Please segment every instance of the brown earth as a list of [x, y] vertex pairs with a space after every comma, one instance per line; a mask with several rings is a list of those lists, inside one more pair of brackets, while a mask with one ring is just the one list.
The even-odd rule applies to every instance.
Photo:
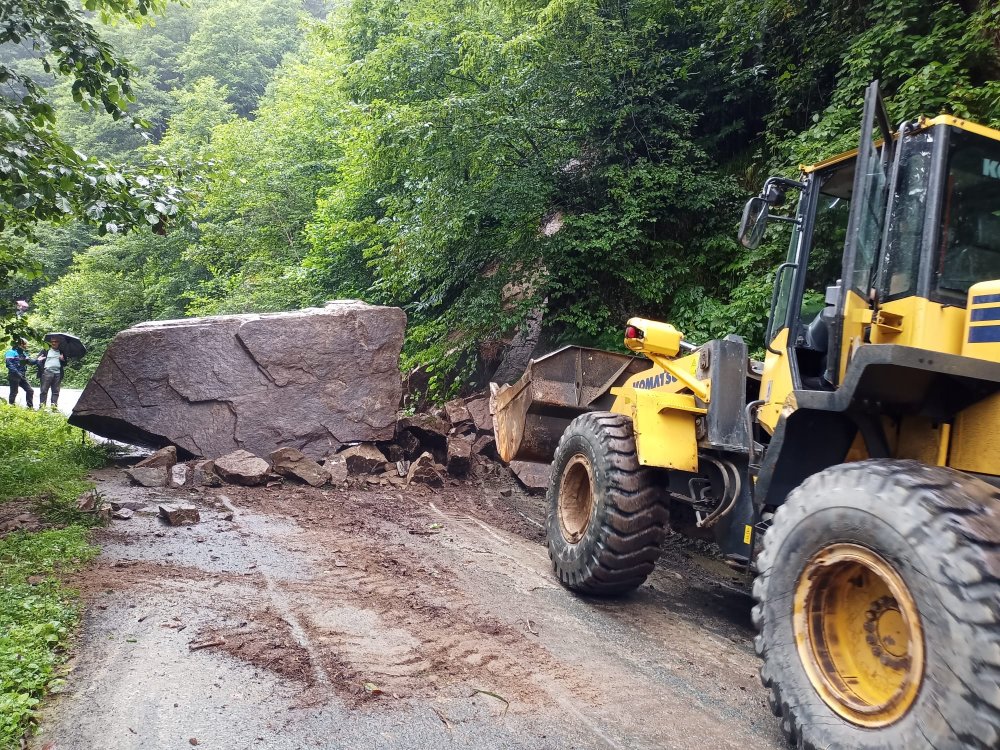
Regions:
[[47, 526], [36, 510], [36, 503], [32, 501], [15, 499], [4, 503], [0, 503], [0, 539], [9, 533], [20, 531], [32, 532], [41, 530]]
[[[104, 552], [76, 581], [88, 606], [84, 632], [63, 693], [47, 707], [36, 746], [51, 742], [51, 750], [105, 746], [132, 748], [178, 747], [192, 737], [211, 747], [490, 747], [730, 748], [783, 746], [758, 684], [749, 628], [749, 599], [735, 575], [679, 537], [672, 538], [653, 577], [634, 595], [618, 600], [581, 599], [559, 587], [551, 575], [542, 533], [543, 499], [493, 481], [450, 484], [438, 489], [370, 486], [335, 489], [292, 485], [165, 490], [128, 487], [116, 471], [99, 472], [100, 487], [109, 499], [140, 496], [149, 508], [96, 534]], [[199, 505], [203, 522], [188, 528], [166, 528], [151, 510], [167, 498]]]

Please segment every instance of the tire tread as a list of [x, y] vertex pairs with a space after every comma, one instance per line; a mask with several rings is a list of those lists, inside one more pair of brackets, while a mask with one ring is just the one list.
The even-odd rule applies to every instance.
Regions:
[[576, 418], [565, 431], [556, 450], [556, 464], [561, 454], [567, 453], [569, 441], [581, 436], [590, 441], [606, 463], [603, 479], [604, 504], [594, 521], [600, 524], [594, 545], [580, 569], [572, 570], [565, 568], [559, 551], [565, 543], [557, 527], [556, 515], [558, 483], [553, 481], [549, 489], [547, 527], [550, 557], [559, 580], [567, 587], [584, 593], [598, 595], [621, 595], [640, 586], [655, 566], [666, 531], [668, 515], [662, 491], [657, 485], [654, 471], [639, 464], [631, 418], [610, 412], [591, 412]]
[[769, 704], [781, 721], [782, 730], [790, 744], [803, 750], [815, 750], [844, 746], [833, 731], [802, 720], [797, 702], [784, 695], [781, 679], [765, 639], [768, 596], [769, 577], [781, 544], [798, 524], [821, 506], [823, 492], [833, 487], [864, 484], [905, 490], [904, 501], [896, 514], [902, 519], [913, 518], [910, 534], [929, 549], [928, 555], [934, 562], [934, 577], [953, 626], [953, 640], [962, 651], [962, 658], [949, 665], [955, 688], [944, 692], [938, 707], [937, 727], [946, 727], [947, 738], [941, 739], [939, 729], [933, 740], [921, 726], [928, 747], [986, 749], [1000, 746], [1000, 570], [1000, 492], [984, 482], [954, 470], [929, 466], [912, 460], [869, 460], [831, 467], [805, 480], [776, 511], [773, 524], [766, 534], [758, 560], [758, 573], [752, 592], [757, 603], [751, 616], [760, 634], [755, 638], [755, 650], [761, 659], [760, 679], [770, 693]]

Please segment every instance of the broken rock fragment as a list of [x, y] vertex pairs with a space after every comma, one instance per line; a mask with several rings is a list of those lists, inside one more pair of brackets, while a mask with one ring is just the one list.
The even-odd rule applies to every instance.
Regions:
[[192, 476], [192, 482], [195, 485], [208, 486], [219, 486], [221, 482], [220, 478], [215, 473], [214, 468], [215, 462], [211, 460], [205, 460], [203, 461], [198, 461], [193, 464], [191, 472]]
[[474, 399], [466, 400], [465, 405], [471, 416], [477, 430], [481, 432], [493, 432], [493, 420], [489, 408], [489, 399], [486, 395]]
[[407, 430], [399, 429], [395, 443], [400, 448], [403, 458], [408, 460], [412, 460], [419, 456], [423, 451], [419, 438], [411, 432]]
[[164, 467], [169, 469], [177, 463], [177, 451], [175, 446], [171, 445], [164, 448], [159, 449], [144, 459], [134, 465], [141, 468], [150, 467]]
[[189, 505], [161, 504], [157, 507], [159, 515], [166, 520], [169, 525], [173, 526], [192, 525], [200, 522], [200, 514], [197, 507]]
[[96, 489], [92, 489], [80, 495], [77, 499], [77, 509], [86, 512], [94, 511], [99, 503], [100, 495]]
[[484, 456], [493, 460], [499, 460], [499, 456], [497, 452], [495, 438], [491, 435], [482, 435], [474, 440], [472, 449], [474, 454]]
[[222, 316], [142, 323], [116, 335], [71, 415], [70, 423], [111, 439], [156, 448], [175, 444], [181, 457], [216, 457], [241, 448], [263, 456], [283, 446], [295, 447], [316, 460], [348, 442], [392, 440], [401, 391], [398, 363], [407, 318], [401, 309], [340, 300], [325, 306], [285, 313]]
[[271, 453], [269, 457], [272, 463], [272, 467], [275, 472], [283, 476], [292, 477], [315, 487], [321, 486], [327, 482], [330, 476], [327, 470], [317, 462], [295, 448], [283, 447]]
[[429, 414], [416, 414], [401, 418], [397, 424], [397, 430], [401, 432], [410, 432], [418, 439], [425, 449], [444, 457], [447, 449], [446, 444], [449, 427], [444, 420]]
[[399, 445], [392, 443], [381, 449], [386, 456], [389, 463], [396, 463], [405, 459], [405, 455], [402, 449]]
[[145, 487], [166, 487], [169, 477], [169, 469], [164, 466], [145, 467], [135, 466], [125, 470], [125, 474], [135, 483]]
[[342, 455], [335, 455], [325, 460], [322, 467], [328, 472], [331, 484], [338, 486], [343, 484], [347, 481], [349, 474], [346, 462]]
[[122, 509], [127, 509], [132, 511], [136, 511], [146, 506], [146, 501], [142, 500], [114, 500], [109, 503], [112, 512]]
[[184, 486], [187, 480], [188, 472], [187, 466], [184, 464], [176, 464], [170, 468], [170, 476], [168, 482], [170, 487], [178, 488]]
[[470, 470], [473, 441], [472, 436], [456, 435], [448, 437], [447, 448], [447, 469], [448, 473], [454, 476], [465, 476]]
[[436, 467], [433, 456], [429, 453], [425, 452], [418, 457], [410, 466], [406, 479], [406, 484], [421, 483], [436, 487], [441, 487], [444, 483], [444, 479]]
[[364, 443], [349, 448], [338, 454], [343, 459], [350, 474], [357, 475], [369, 474], [381, 471], [387, 459], [376, 446], [370, 443]]
[[551, 468], [551, 464], [521, 461], [512, 461], [509, 465], [510, 469], [525, 487], [535, 492], [544, 491], [548, 488]]
[[472, 422], [472, 418], [467, 408], [463, 399], [455, 399], [444, 404], [444, 410], [448, 420], [454, 427], [464, 423]]
[[253, 486], [262, 484], [267, 480], [270, 469], [268, 462], [245, 450], [238, 450], [214, 460], [214, 471], [221, 478], [228, 483], [248, 486]]

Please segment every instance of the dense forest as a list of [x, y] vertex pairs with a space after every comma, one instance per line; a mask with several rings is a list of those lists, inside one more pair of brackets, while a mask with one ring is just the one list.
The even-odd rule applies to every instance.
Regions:
[[[0, 69], [37, 82], [51, 103], [53, 132], [89, 164], [111, 165], [143, 188], [155, 173], [157, 191], [139, 202], [157, 208], [132, 232], [85, 201], [57, 203], [60, 211], [43, 213], [4, 194], [3, 302], [28, 299], [33, 328], [75, 331], [99, 353], [116, 332], [138, 321], [220, 313], [285, 310], [345, 297], [404, 307], [410, 318], [404, 365], [432, 371], [431, 388], [438, 398], [488, 380], [502, 365], [511, 340], [531, 329], [546, 348], [570, 342], [614, 347], [631, 314], [673, 320], [693, 342], [734, 331], [759, 345], [780, 240], [750, 253], [734, 240], [740, 205], [767, 177], [855, 146], [863, 87], [879, 78], [894, 119], [948, 112], [1000, 127], [1000, 5], [979, 0], [696, 0], [258, 0], [192, 0], [152, 7], [153, 21], [106, 3], [86, 16], [104, 42], [130, 62], [130, 96], [90, 106], [78, 78], [49, 70], [29, 41], [0, 34]], [[11, 219], [34, 210], [31, 232], [15, 232]], [[65, 0], [42, 0], [22, 7], [63, 6]]]

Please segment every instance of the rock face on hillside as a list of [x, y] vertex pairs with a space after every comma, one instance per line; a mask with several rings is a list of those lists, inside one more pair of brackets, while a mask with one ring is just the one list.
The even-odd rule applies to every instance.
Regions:
[[186, 456], [215, 458], [241, 448], [265, 456], [280, 447], [293, 447], [318, 460], [346, 442], [392, 440], [401, 391], [398, 363], [406, 322], [403, 310], [351, 301], [335, 301], [325, 306], [286, 313], [213, 317], [144, 323], [116, 335], [76, 406], [70, 423], [108, 438], [155, 448], [173, 444]]

